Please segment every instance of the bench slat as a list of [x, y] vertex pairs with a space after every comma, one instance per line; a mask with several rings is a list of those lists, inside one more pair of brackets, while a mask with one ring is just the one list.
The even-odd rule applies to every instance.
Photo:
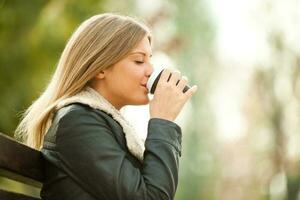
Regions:
[[0, 188], [0, 199], [3, 200], [40, 200], [40, 198], [37, 198], [28, 196], [21, 194], [16, 193], [2, 190]]
[[23, 144], [18, 142], [7, 136], [1, 133], [0, 134], [0, 176], [8, 178], [27, 184], [35, 186], [40, 187], [43, 180], [43, 175], [42, 168], [43, 164], [41, 152], [31, 148]]

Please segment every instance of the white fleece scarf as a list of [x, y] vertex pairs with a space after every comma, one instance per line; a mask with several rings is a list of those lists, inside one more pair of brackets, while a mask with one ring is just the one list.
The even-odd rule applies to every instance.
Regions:
[[59, 102], [56, 107], [57, 110], [67, 105], [74, 103], [81, 103], [89, 106], [92, 108], [100, 110], [112, 115], [113, 119], [120, 123], [123, 129], [125, 135], [126, 141], [127, 146], [131, 154], [133, 155], [141, 161], [143, 161], [143, 156], [145, 148], [145, 142], [139, 136], [136, 132], [134, 128], [114, 106], [110, 103], [101, 95], [96, 91], [90, 87], [85, 87], [82, 91], [75, 95], [71, 97], [65, 99]]

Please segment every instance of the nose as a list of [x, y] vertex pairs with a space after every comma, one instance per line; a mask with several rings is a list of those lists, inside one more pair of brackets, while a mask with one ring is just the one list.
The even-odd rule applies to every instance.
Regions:
[[149, 63], [146, 70], [146, 76], [149, 77], [150, 77], [151, 73], [152, 74], [154, 70], [152, 63]]

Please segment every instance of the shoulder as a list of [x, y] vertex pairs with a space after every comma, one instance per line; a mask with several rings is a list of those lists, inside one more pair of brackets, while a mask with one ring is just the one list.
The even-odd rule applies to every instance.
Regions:
[[61, 108], [56, 112], [52, 121], [51, 127], [49, 129], [47, 133], [46, 140], [50, 140], [52, 137], [51, 141], [56, 141], [57, 137], [64, 136], [80, 134], [83, 132], [91, 132], [91, 130], [100, 130], [98, 129], [108, 130], [104, 132], [113, 132], [116, 123], [114, 119], [109, 115], [103, 111], [92, 108], [87, 105], [79, 103], [75, 103], [67, 105]]
[[46, 134], [44, 139], [46, 144], [48, 142], [52, 143], [56, 143], [57, 136], [65, 135], [74, 134], [79, 131], [87, 131], [83, 129], [91, 128], [91, 125], [99, 127], [100, 126], [109, 129], [110, 126], [108, 124], [114, 121], [109, 115], [102, 111], [94, 109], [86, 105], [78, 103], [73, 103], [61, 108], [55, 112], [51, 125], [48, 130]]
[[67, 141], [79, 139], [82, 141], [83, 137], [87, 137], [88, 141], [92, 137], [97, 137], [103, 134], [115, 135], [115, 125], [111, 125], [116, 123], [112, 117], [106, 113], [100, 110], [92, 108], [87, 105], [79, 103], [73, 103], [61, 108], [56, 112], [51, 126], [46, 135], [46, 141], [51, 141], [57, 144], [61, 141]]
[[94, 121], [107, 122], [113, 120], [111, 116], [103, 111], [92, 108], [89, 106], [84, 104], [78, 103], [73, 103], [59, 109], [56, 113], [53, 121], [56, 122], [66, 122], [71, 121], [72, 123], [77, 122], [86, 121], [84, 120]]
[[122, 146], [122, 147], [126, 145], [125, 139], [122, 128], [112, 117], [103, 111], [96, 109], [90, 107], [84, 104], [75, 103], [67, 106], [63, 107], [57, 111], [50, 127], [45, 135], [43, 147], [46, 149], [56, 149], [60, 146], [61, 147], [68, 144], [72, 146], [85, 144], [87, 146], [91, 146], [94, 141], [103, 142], [111, 143], [111, 139], [116, 140], [115, 142]]

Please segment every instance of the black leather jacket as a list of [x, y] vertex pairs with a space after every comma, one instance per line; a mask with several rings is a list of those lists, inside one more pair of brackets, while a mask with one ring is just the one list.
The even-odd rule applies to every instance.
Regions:
[[93, 200], [97, 199], [102, 200], [165, 200], [173, 199], [176, 191], [178, 180], [178, 173], [179, 157], [181, 154], [181, 131], [180, 127], [171, 121], [155, 118], [149, 120], [148, 129], [148, 135], [145, 144], [145, 150], [143, 163], [136, 159], [127, 149], [126, 142], [122, 128], [111, 116], [102, 111], [94, 109], [82, 104], [75, 103], [60, 109], [56, 114], [52, 124], [44, 139], [44, 145], [42, 149], [42, 153], [45, 159], [45, 180], [41, 192], [42, 199], [49, 200]]

